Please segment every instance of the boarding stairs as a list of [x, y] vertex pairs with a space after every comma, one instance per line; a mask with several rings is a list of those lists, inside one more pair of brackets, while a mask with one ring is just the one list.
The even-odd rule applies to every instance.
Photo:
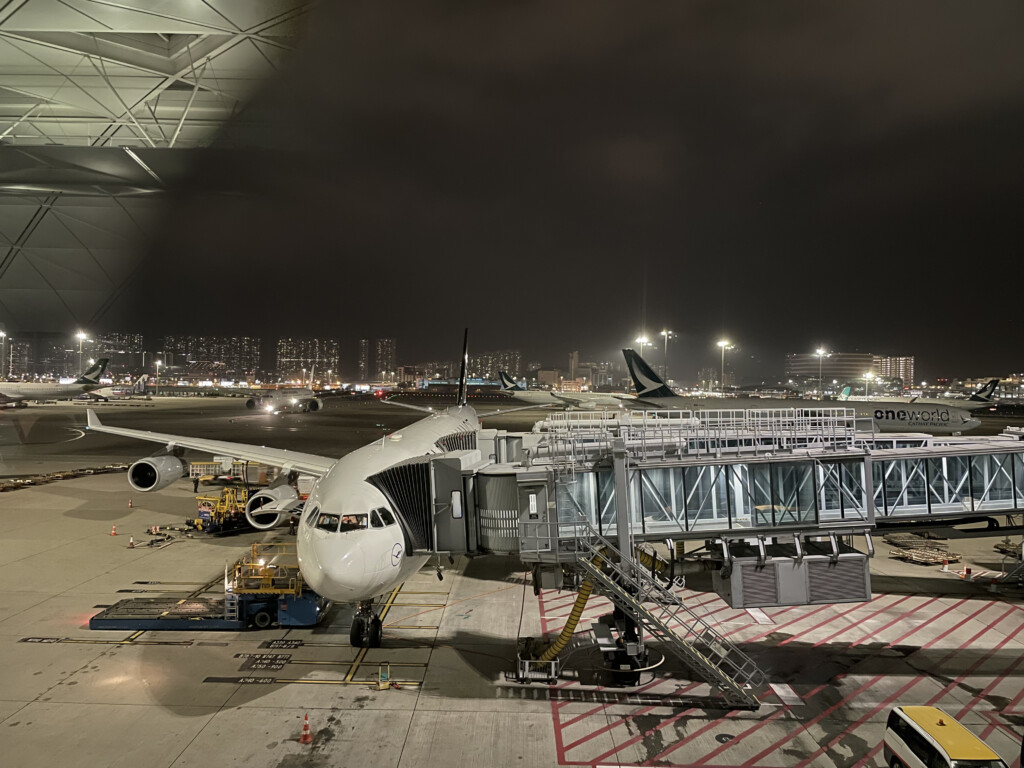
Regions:
[[617, 549], [588, 525], [589, 530], [577, 539], [578, 548], [577, 565], [611, 601], [665, 649], [674, 653], [707, 682], [719, 691], [730, 706], [740, 708], [757, 708], [759, 703], [753, 691], [764, 686], [766, 682], [764, 674], [749, 657], [685, 605], [680, 597], [661, 584], [651, 573], [632, 560], [625, 560]]

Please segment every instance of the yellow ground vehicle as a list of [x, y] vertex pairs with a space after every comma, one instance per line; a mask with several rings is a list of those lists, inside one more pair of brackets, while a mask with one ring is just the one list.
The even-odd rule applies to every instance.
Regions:
[[927, 706], [898, 706], [891, 710], [887, 723], [884, 740], [884, 754], [886, 762], [891, 768], [1007, 768], [1007, 764], [981, 740], [949, 714], [939, 708]]

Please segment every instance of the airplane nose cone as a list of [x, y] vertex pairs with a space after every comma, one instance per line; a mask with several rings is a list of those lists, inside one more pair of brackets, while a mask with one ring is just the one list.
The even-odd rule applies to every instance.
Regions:
[[352, 541], [359, 534], [333, 534], [326, 536], [316, 536], [299, 550], [302, 574], [308, 586], [319, 595], [335, 601], [350, 602], [366, 598], [365, 590], [368, 579], [364, 554], [356, 542]]

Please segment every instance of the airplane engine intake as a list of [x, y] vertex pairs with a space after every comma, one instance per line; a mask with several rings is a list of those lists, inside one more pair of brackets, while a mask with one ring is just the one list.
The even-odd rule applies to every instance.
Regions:
[[323, 402], [318, 398], [314, 398], [309, 402], [307, 407], [309, 412], [315, 412], [320, 410], [323, 406]]
[[298, 494], [292, 486], [284, 485], [262, 490], [250, 497], [245, 508], [245, 516], [250, 525], [257, 530], [269, 530], [283, 523], [294, 509], [301, 504]]
[[131, 487], [136, 490], [144, 492], [155, 491], [162, 489], [187, 474], [187, 469], [182, 461], [172, 456], [158, 456], [145, 458], [137, 461], [130, 466], [128, 472], [128, 480]]
[[258, 401], [254, 398], [247, 399], [245, 404], [247, 409], [254, 409], [258, 406]]

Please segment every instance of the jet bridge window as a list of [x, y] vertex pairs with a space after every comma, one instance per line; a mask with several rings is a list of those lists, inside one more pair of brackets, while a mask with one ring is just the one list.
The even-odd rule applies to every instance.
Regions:
[[318, 518], [316, 523], [316, 527], [321, 530], [332, 532], [336, 532], [338, 530], [339, 522], [339, 515], [325, 512], [322, 512]]
[[375, 528], [380, 528], [396, 524], [394, 517], [390, 511], [384, 508], [379, 508], [372, 511], [371, 516], [371, 526]]
[[356, 530], [361, 530], [367, 527], [367, 514], [347, 514], [342, 516], [341, 520], [340, 531], [345, 532]]

